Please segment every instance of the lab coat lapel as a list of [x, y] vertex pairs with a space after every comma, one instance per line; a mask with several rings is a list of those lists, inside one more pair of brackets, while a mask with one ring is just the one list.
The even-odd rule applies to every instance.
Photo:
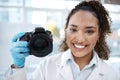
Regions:
[[72, 71], [70, 65], [66, 63], [67, 57], [68, 57], [68, 53], [70, 53], [70, 50], [67, 51], [63, 53], [62, 54], [61, 58], [58, 62], [57, 60], [57, 80], [73, 80], [73, 76]]
[[98, 57], [98, 63], [95, 68], [91, 74], [88, 78], [87, 80], [104, 80], [104, 71], [102, 71], [102, 67], [101, 64], [102, 66], [101, 61]]
[[69, 66], [65, 66], [61, 67], [58, 71], [57, 80], [73, 80], [73, 75], [72, 74], [71, 67]]
[[100, 70], [96, 68], [92, 73], [87, 80], [103, 80], [104, 76], [104, 74], [99, 71]]

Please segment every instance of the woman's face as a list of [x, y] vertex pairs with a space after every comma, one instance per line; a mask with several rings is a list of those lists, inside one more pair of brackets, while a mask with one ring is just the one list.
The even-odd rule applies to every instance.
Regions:
[[66, 31], [66, 42], [69, 48], [71, 49], [73, 56], [78, 57], [84, 57], [90, 54], [92, 54], [92, 52], [95, 46], [97, 41], [99, 38], [99, 34], [98, 19], [93, 15], [94, 14], [88, 11], [81, 10], [72, 15], [69, 21]]

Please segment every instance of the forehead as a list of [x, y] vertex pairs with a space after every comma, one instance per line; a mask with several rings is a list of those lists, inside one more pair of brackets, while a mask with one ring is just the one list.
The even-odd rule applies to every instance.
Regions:
[[69, 24], [74, 24], [80, 26], [98, 26], [98, 20], [94, 15], [94, 13], [88, 11], [80, 10], [78, 11], [72, 15], [69, 21]]

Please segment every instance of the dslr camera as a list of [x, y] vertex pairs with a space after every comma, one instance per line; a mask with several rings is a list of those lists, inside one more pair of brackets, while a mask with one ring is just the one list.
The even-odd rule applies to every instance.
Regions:
[[39, 57], [43, 57], [47, 55], [52, 52], [53, 48], [53, 42], [52, 35], [50, 31], [46, 30], [42, 27], [39, 27], [35, 28], [36, 29], [32, 32], [26, 32], [26, 34], [19, 39], [22, 41], [28, 41], [29, 43], [28, 48], [29, 46], [30, 51], [30, 55], [33, 55]]

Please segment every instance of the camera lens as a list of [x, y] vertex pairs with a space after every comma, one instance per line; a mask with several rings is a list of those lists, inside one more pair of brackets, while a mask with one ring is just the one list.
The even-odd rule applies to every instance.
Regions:
[[46, 47], [47, 45], [48, 47], [48, 44], [46, 40], [42, 38], [37, 38], [32, 44], [32, 46], [33, 50], [38, 51], [38, 52], [45, 49]]
[[52, 45], [53, 47], [52, 42], [52, 40], [48, 34], [44, 33], [39, 33], [41, 34], [38, 33], [36, 34], [34, 34], [30, 40], [29, 43], [30, 54], [32, 54], [36, 56], [41, 57], [48, 55], [52, 50]]
[[35, 27], [35, 32], [28, 32], [23, 36], [19, 39], [22, 41], [28, 41], [29, 43], [28, 48], [29, 46], [30, 52], [31, 53], [29, 54], [34, 55], [38, 57], [43, 57], [47, 55], [51, 52], [52, 52], [53, 48], [53, 42], [51, 32], [47, 30], [45, 32], [44, 28], [40, 27], [36, 28]]

